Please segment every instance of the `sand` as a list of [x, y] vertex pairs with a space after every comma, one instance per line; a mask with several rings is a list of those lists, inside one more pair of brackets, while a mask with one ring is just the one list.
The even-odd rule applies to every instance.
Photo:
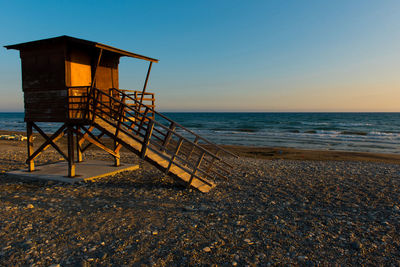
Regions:
[[[94, 182], [71, 185], [52, 182], [38, 182], [7, 178], [4, 172], [25, 167], [26, 143], [0, 140], [0, 266], [32, 265], [45, 266], [56, 264], [63, 266], [154, 265], [158, 266], [211, 265], [266, 266], [283, 264], [316, 265], [400, 265], [400, 174], [399, 155], [297, 150], [281, 148], [226, 147], [242, 156], [238, 159], [225, 158], [236, 167], [227, 180], [216, 179], [218, 186], [209, 193], [205, 194], [178, 186], [175, 182], [128, 152], [122, 152], [122, 162], [138, 162], [141, 167], [138, 171], [126, 172]], [[57, 161], [61, 158], [54, 150], [50, 149], [37, 159], [39, 164]], [[89, 150], [85, 158], [111, 160], [110, 156], [98, 150]]]

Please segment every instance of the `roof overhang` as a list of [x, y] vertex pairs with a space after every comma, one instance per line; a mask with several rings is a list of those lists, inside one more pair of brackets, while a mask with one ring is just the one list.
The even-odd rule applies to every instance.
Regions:
[[77, 43], [91, 47], [101, 49], [115, 53], [121, 56], [125, 56], [144, 60], [157, 63], [160, 60], [134, 53], [120, 49], [100, 43], [90, 41], [64, 35], [62, 36], [39, 40], [28, 42], [11, 45], [4, 46], [5, 48], [10, 49], [14, 49], [19, 50], [37, 45], [44, 44], [53, 43], [59, 41], [65, 41], [68, 43]]

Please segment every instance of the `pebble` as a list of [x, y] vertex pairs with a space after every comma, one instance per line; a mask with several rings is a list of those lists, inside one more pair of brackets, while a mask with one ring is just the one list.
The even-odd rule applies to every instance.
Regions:
[[31, 209], [35, 208], [34, 207], [34, 205], [32, 204], [28, 204], [26, 207], [26, 208]]
[[186, 211], [195, 211], [195, 208], [190, 206], [184, 206], [183, 210], [184, 209]]
[[350, 243], [350, 246], [352, 249], [359, 250], [362, 248], [362, 244], [358, 241], [354, 241]]
[[208, 247], [204, 247], [203, 250], [205, 252], [210, 252], [211, 250], [211, 248], [207, 246]]

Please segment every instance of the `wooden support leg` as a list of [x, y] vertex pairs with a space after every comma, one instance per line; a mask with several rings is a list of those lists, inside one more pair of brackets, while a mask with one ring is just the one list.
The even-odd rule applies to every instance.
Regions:
[[[117, 155], [118, 153], [118, 156], [120, 155], [119, 152], [119, 146], [118, 142], [114, 141], [114, 151]], [[120, 165], [120, 157], [116, 157], [115, 155], [114, 157], [114, 165], [115, 167], [119, 167]]]
[[67, 130], [68, 148], [68, 177], [75, 177], [75, 172], [74, 153], [74, 147], [73, 130], [73, 126], [69, 125], [68, 126]]
[[[76, 141], [77, 157], [77, 161], [78, 163], [83, 161], [82, 153], [82, 149], [81, 145], [79, 141], [80, 141], [80, 138], [78, 134], [76, 136]], [[76, 127], [76, 128], [78, 132], [80, 131], [79, 126]]]
[[[33, 153], [33, 127], [31, 122], [27, 122], [27, 126], [26, 124], [27, 130], [27, 147], [28, 159]], [[27, 162], [28, 164], [28, 171], [31, 172], [35, 170], [34, 164], [34, 160], [32, 159]]]
[[154, 126], [154, 122], [155, 121], [151, 120], [148, 125], [148, 126], [144, 140], [142, 144], [141, 154], [141, 158], [144, 159], [146, 156], [147, 150], [150, 143], [150, 138], [151, 140], [152, 133]]

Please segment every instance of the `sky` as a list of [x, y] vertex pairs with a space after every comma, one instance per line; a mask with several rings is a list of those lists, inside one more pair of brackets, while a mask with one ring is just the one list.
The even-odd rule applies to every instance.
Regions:
[[[307, 1], [288, 0], [252, 1], [221, 0], [203, 1], [45, 1], [12, 1], [0, 0], [0, 46], [64, 35], [95, 41], [147, 56], [159, 59], [159, 63], [153, 65], [147, 90], [156, 93], [156, 104], [159, 111], [327, 112], [400, 112], [400, 1], [394, 0], [371, 1], [367, 0]], [[0, 48], [0, 111], [23, 111], [23, 95], [21, 87], [20, 61], [18, 51]], [[119, 66], [120, 76], [120, 88], [142, 90], [148, 62], [130, 58], [122, 58]]]

